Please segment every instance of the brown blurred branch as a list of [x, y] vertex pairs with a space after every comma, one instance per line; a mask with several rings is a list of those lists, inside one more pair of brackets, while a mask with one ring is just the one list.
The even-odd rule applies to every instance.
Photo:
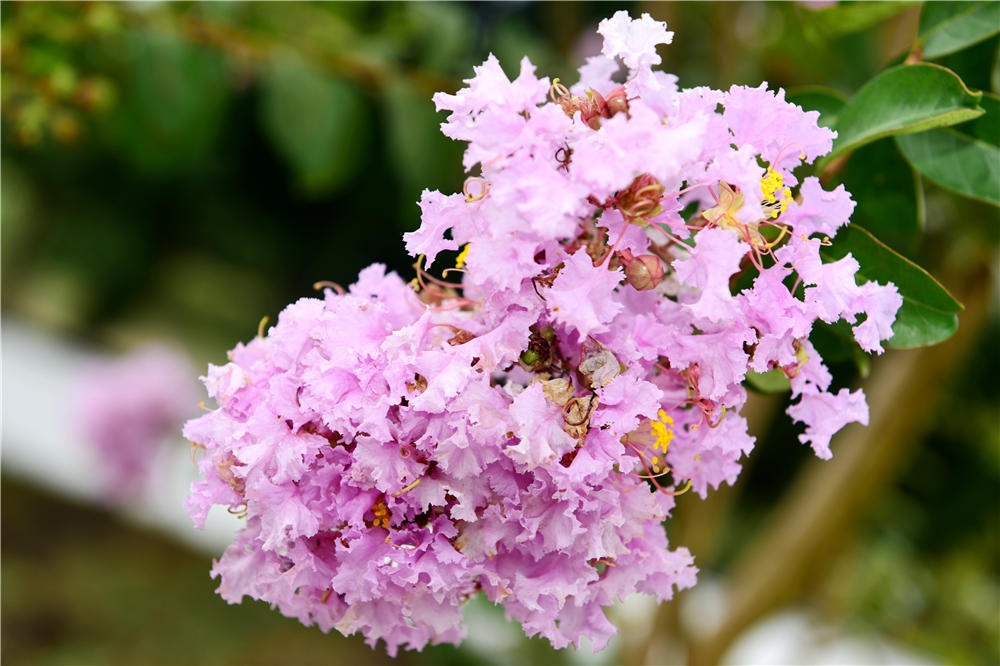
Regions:
[[[298, 51], [306, 60], [328, 72], [354, 80], [362, 85], [377, 88], [398, 77], [410, 78], [420, 93], [429, 96], [438, 91], [454, 91], [460, 86], [459, 82], [415, 68], [404, 68], [395, 61], [372, 52], [353, 48], [329, 48], [303, 40], [291, 42], [283, 38], [270, 38], [263, 32], [214, 23], [192, 12], [174, 16], [172, 27], [190, 41], [218, 49], [244, 65], [268, 60], [282, 50]], [[338, 20], [324, 12], [324, 20], [335, 20], [338, 31], [350, 33], [352, 42], [365, 44], [364, 35], [359, 35], [349, 23]], [[309, 16], [298, 16], [299, 20], [309, 23]], [[285, 7], [282, 11], [286, 13], [290, 10]], [[305, 7], [298, 7], [300, 13]]]

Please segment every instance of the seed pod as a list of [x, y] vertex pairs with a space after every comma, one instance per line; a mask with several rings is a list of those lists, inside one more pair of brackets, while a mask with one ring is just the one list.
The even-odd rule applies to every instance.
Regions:
[[601, 346], [585, 353], [584, 357], [579, 366], [579, 371], [587, 381], [590, 387], [596, 389], [607, 385], [617, 376], [623, 372], [623, 368], [613, 353]]
[[590, 428], [590, 419], [598, 401], [596, 396], [587, 395], [573, 398], [566, 403], [563, 408], [563, 414], [564, 422], [563, 431], [582, 442]]
[[564, 378], [556, 378], [554, 379], [542, 381], [543, 394], [546, 399], [561, 407], [563, 406], [573, 398], [573, 387], [570, 381]]

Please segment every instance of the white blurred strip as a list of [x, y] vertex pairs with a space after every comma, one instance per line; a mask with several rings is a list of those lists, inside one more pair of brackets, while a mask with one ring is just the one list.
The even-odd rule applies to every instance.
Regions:
[[845, 633], [842, 627], [823, 624], [813, 619], [806, 609], [794, 609], [773, 614], [752, 625], [734, 642], [722, 659], [721, 664], [746, 666], [753, 665], [786, 664], [848, 666], [888, 665], [893, 666], [933, 666], [936, 662], [927, 655], [921, 654], [877, 634]]
[[[96, 459], [75, 430], [71, 415], [71, 401], [73, 388], [82, 371], [100, 357], [64, 342], [43, 331], [5, 317], [2, 328], [2, 443], [0, 447], [0, 464], [4, 473], [16, 476], [76, 501], [104, 505]], [[129, 521], [156, 530], [196, 548], [218, 556], [230, 542], [241, 525], [240, 521], [219, 507], [213, 508], [204, 531], [195, 529], [183, 506], [190, 482], [197, 476], [187, 445], [179, 438], [165, 451], [159, 466], [162, 472], [155, 474], [143, 497], [118, 511]]]

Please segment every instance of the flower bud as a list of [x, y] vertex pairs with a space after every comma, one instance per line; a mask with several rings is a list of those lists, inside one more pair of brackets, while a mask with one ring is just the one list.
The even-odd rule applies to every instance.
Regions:
[[635, 179], [627, 188], [616, 194], [616, 205], [628, 222], [645, 225], [648, 219], [660, 214], [663, 210], [660, 202], [664, 192], [664, 188], [655, 177], [649, 174], [643, 174]]
[[645, 254], [637, 257], [633, 257], [625, 262], [625, 272], [628, 283], [638, 290], [650, 290], [656, 287], [664, 277], [663, 265], [659, 258], [651, 254]]
[[609, 118], [619, 113], [628, 113], [629, 108], [627, 96], [624, 86], [620, 86], [610, 93], [606, 99], [605, 117]]

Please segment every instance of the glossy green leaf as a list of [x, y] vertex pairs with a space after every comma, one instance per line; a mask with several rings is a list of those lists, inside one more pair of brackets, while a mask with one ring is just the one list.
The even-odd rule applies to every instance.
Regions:
[[821, 112], [817, 123], [823, 126], [830, 128], [834, 127], [840, 113], [843, 109], [847, 101], [846, 97], [834, 89], [821, 86], [812, 86], [795, 89], [786, 95], [787, 101], [797, 105], [808, 111], [813, 110]]
[[965, 84], [970, 90], [981, 91], [991, 91], [991, 67], [1000, 48], [1000, 32], [998, 34], [971, 46], [941, 57], [934, 59], [934, 63], [949, 69], [962, 79]]
[[950, 337], [958, 327], [957, 313], [964, 308], [940, 283], [922, 268], [891, 249], [859, 225], [852, 224], [838, 232], [833, 245], [823, 251], [824, 258], [830, 261], [838, 260], [850, 253], [861, 266], [857, 276], [860, 282], [874, 281], [884, 284], [893, 282], [904, 300], [898, 313], [893, 328], [894, 336], [885, 344], [891, 347], [908, 348], [937, 343]]
[[891, 141], [879, 141], [865, 146], [852, 153], [844, 166], [837, 174], [837, 180], [845, 186], [857, 203], [851, 218], [852, 224], [859, 224], [891, 247], [909, 257], [915, 249], [923, 224], [922, 188], [915, 172], [900, 153], [895, 143]]
[[830, 154], [820, 160], [817, 165], [820, 170], [837, 157], [871, 142], [887, 136], [919, 132], [938, 127], [948, 126], [970, 120], [982, 114], [983, 110], [977, 105], [983, 93], [971, 92], [953, 72], [937, 65], [923, 63], [914, 65], [902, 65], [886, 70], [864, 85], [839, 114], [835, 128], [838, 134]]
[[934, 58], [960, 50], [983, 40], [1000, 31], [1000, 3], [994, 2], [927, 2], [921, 11], [918, 40], [922, 48], [924, 58]]
[[996, 146], [1000, 146], [1000, 95], [992, 93], [984, 93], [980, 105], [986, 113], [970, 122], [954, 127], [954, 130], [967, 135], [977, 140]]
[[904, 156], [920, 173], [935, 183], [965, 196], [1000, 206], [1000, 97], [985, 93], [980, 103], [987, 110], [985, 115], [971, 122], [949, 128], [913, 135], [897, 137], [897, 142]]
[[849, 324], [842, 320], [830, 325], [820, 320], [815, 322], [809, 338], [826, 363], [843, 361], [854, 358], [859, 348]]
[[342, 80], [324, 75], [298, 59], [290, 56], [275, 58], [264, 71], [261, 120], [276, 149], [290, 165], [303, 190], [314, 193], [333, 190], [347, 182], [355, 173], [358, 165], [362, 163], [365, 144], [365, 108], [362, 95], [356, 86]]
[[814, 323], [809, 339], [819, 353], [826, 364], [841, 363], [850, 363], [857, 371], [860, 377], [867, 377], [870, 370], [870, 355], [860, 348], [854, 336], [852, 325], [842, 319], [832, 324], [828, 324], [820, 320]]
[[757, 391], [763, 393], [778, 393], [786, 391], [790, 389], [790, 381], [783, 371], [778, 369], [774, 369], [767, 372], [761, 373], [748, 371], [746, 375], [746, 381], [748, 385]]

